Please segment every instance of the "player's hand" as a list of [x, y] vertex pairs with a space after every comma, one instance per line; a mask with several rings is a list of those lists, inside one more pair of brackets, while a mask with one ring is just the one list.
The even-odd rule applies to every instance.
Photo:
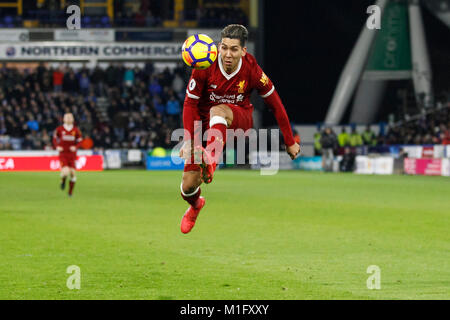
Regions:
[[63, 151], [63, 147], [59, 146], [57, 146], [56, 149], [58, 152], [62, 152]]
[[70, 146], [70, 151], [75, 152], [77, 151], [77, 148], [74, 146]]
[[290, 156], [292, 160], [294, 160], [300, 152], [300, 148], [299, 144], [295, 143], [293, 145], [289, 146], [286, 147], [286, 150], [289, 155]]
[[180, 158], [187, 160], [190, 158], [191, 152], [191, 141], [185, 141], [183, 145], [180, 150], [179, 155]]

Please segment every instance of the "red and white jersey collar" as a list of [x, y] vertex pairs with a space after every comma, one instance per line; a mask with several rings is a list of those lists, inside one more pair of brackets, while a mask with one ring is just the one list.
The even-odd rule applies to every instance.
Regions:
[[233, 73], [229, 74], [224, 70], [222, 63], [221, 55], [219, 52], [218, 58], [218, 62], [219, 68], [223, 76], [228, 80], [229, 80], [233, 77], [240, 71], [242, 64], [242, 56], [240, 59], [238, 65], [236, 69]]
[[64, 129], [67, 131], [71, 131], [72, 130], [74, 126], [73, 125], [69, 125], [63, 124]]

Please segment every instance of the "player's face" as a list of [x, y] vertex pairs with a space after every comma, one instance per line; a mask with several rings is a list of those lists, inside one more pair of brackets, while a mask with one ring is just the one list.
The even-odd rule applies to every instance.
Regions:
[[219, 51], [221, 55], [222, 64], [227, 72], [231, 73], [231, 72], [235, 71], [240, 60], [245, 55], [247, 51], [247, 47], [242, 47], [239, 39], [222, 38], [221, 42], [219, 46]]
[[74, 120], [73, 115], [71, 113], [67, 113], [66, 115], [65, 113], [63, 120], [65, 124], [69, 125], [73, 124]]

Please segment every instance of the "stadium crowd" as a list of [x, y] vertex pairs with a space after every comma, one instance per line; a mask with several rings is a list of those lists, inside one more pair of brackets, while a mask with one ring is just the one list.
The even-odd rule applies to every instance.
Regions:
[[450, 144], [450, 103], [447, 106], [421, 116], [417, 119], [403, 122], [402, 124], [390, 128], [386, 135], [379, 137], [379, 144], [385, 144], [389, 145], [400, 144], [443, 144], [445, 145]]
[[[89, 138], [95, 148], [135, 148], [148, 149], [156, 147], [171, 148], [177, 143], [170, 140], [173, 129], [182, 127], [182, 105], [185, 93], [185, 88], [189, 75], [186, 68], [181, 64], [173, 70], [156, 71], [152, 63], [148, 63], [141, 67], [128, 67], [121, 63], [113, 63], [102, 69], [98, 64], [95, 68], [90, 69], [85, 66], [75, 70], [67, 65], [60, 65], [54, 68], [41, 63], [36, 69], [21, 69], [0, 67], [0, 149], [52, 149], [52, 132], [61, 123], [64, 112], [72, 112], [84, 136]], [[334, 154], [345, 155], [348, 151], [361, 146], [371, 147], [401, 144], [450, 144], [450, 124], [449, 105], [447, 101], [442, 107], [420, 117], [389, 128], [377, 135], [368, 127], [360, 134], [355, 126], [345, 127], [337, 135], [331, 128], [317, 131], [314, 138], [315, 154], [321, 155], [324, 149], [332, 149]]]
[[327, 145], [333, 145], [333, 149], [348, 147], [372, 146], [401, 145], [450, 144], [450, 102], [445, 105], [428, 113], [421, 115], [415, 119], [404, 121], [396, 125], [392, 125], [388, 128], [386, 133], [380, 130], [378, 135], [367, 126], [363, 132], [359, 133], [355, 126], [350, 126], [350, 133], [348, 133], [349, 129], [344, 126], [339, 134], [335, 133], [332, 128], [326, 127], [322, 131], [319, 126], [314, 138], [316, 154], [320, 154], [323, 142]]
[[[174, 21], [174, 2], [165, 0], [137, 0], [133, 1], [115, 0], [113, 7], [113, 17], [108, 16], [105, 8], [96, 8], [96, 13], [84, 12], [81, 23], [83, 28], [153, 27], [162, 27], [165, 20]], [[25, 27], [24, 21], [37, 21], [36, 27], [66, 27], [67, 14], [65, 9], [68, 4], [55, 0], [32, 0], [23, 2], [23, 15], [16, 15], [16, 8], [0, 8], [0, 27], [4, 28]], [[230, 23], [239, 23], [244, 25], [248, 24], [248, 15], [241, 9], [240, 0], [225, 1], [219, 0], [204, 0], [201, 2], [193, 1], [186, 3], [180, 22], [187, 21], [197, 21], [197, 27], [221, 27]]]
[[52, 149], [51, 139], [54, 129], [61, 124], [63, 114], [70, 111], [74, 114], [76, 123], [85, 137], [90, 137], [95, 148], [151, 148], [158, 146], [169, 148], [175, 144], [170, 139], [173, 129], [182, 127], [181, 112], [186, 80], [185, 69], [181, 66], [172, 71], [166, 68], [163, 72], [157, 72], [151, 63], [146, 64], [144, 68], [128, 68], [118, 62], [103, 69], [98, 66], [91, 70], [84, 67], [77, 70], [64, 66], [54, 69], [41, 64], [38, 68], [30, 70], [26, 69], [22, 70], [4, 67], [0, 69], [0, 149]]
[[314, 136], [314, 155], [323, 155], [323, 167], [327, 170], [327, 159], [332, 159], [334, 155], [341, 155], [346, 159], [351, 159], [356, 153], [357, 148], [365, 147], [375, 151], [378, 147], [382, 147], [394, 145], [433, 145], [437, 144], [446, 145], [450, 145], [450, 103], [446, 102], [438, 108], [409, 120], [390, 126], [386, 131], [382, 130], [377, 134], [368, 125], [363, 132], [358, 132], [356, 126], [352, 125], [348, 128], [343, 126], [340, 133], [336, 134], [331, 126], [325, 126], [322, 131], [320, 124]]

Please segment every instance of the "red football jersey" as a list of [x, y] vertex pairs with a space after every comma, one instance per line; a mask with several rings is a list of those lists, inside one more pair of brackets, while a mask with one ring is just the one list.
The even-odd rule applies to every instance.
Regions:
[[188, 84], [186, 92], [185, 103], [189, 103], [189, 99], [198, 101], [199, 112], [201, 119], [209, 119], [209, 111], [212, 106], [228, 103], [237, 105], [243, 108], [252, 108], [250, 101], [250, 96], [254, 88], [264, 99], [274, 92], [274, 87], [271, 81], [261, 69], [253, 55], [247, 53], [240, 61], [235, 72], [229, 74], [224, 70], [220, 56], [216, 60], [209, 68], [201, 70], [194, 69]]
[[226, 73], [223, 67], [220, 53], [213, 65], [206, 69], [200, 70], [194, 69], [187, 87], [183, 110], [183, 119], [184, 127], [192, 137], [194, 130], [193, 121], [200, 120], [207, 124], [211, 107], [221, 104], [233, 104], [248, 109], [253, 107], [250, 101], [250, 95], [255, 88], [273, 112], [283, 134], [286, 144], [290, 146], [295, 143], [287, 114], [279, 96], [272, 82], [259, 66], [253, 55], [248, 53], [241, 58], [236, 70], [231, 74]]
[[61, 146], [63, 149], [63, 153], [73, 152], [69, 150], [71, 146], [75, 146], [78, 148], [82, 140], [82, 136], [81, 131], [74, 125], [70, 126], [62, 125], [55, 129], [53, 137], [53, 141], [54, 147]]

